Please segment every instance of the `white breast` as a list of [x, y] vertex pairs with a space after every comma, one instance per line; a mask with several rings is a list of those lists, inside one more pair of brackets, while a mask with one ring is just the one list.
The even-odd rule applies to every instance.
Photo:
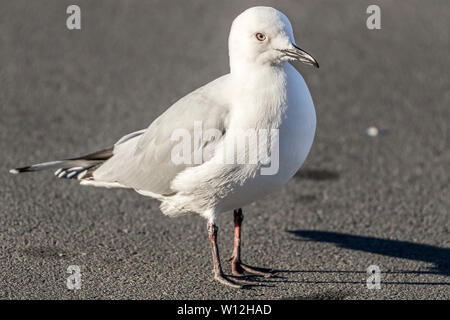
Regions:
[[[316, 115], [312, 99], [307, 86], [303, 78], [290, 64], [286, 64], [283, 74], [270, 81], [271, 86], [266, 88], [265, 94], [257, 92], [265, 92], [261, 88], [255, 93], [263, 96], [262, 103], [242, 105], [242, 108], [247, 108], [245, 117], [240, 113], [230, 119], [230, 127], [237, 126], [247, 128], [264, 128], [277, 129], [279, 133], [279, 151], [278, 158], [271, 154], [271, 161], [278, 161], [278, 164], [271, 164], [271, 168], [279, 167], [275, 174], [261, 175], [261, 167], [249, 166], [243, 166], [238, 179], [243, 185], [237, 184], [233, 187], [234, 192], [230, 193], [222, 206], [227, 210], [239, 207], [254, 201], [266, 195], [279, 190], [294, 175], [304, 162], [311, 148], [314, 139], [316, 124]], [[256, 108], [252, 112], [248, 112], [251, 107]], [[272, 93], [270, 90], [278, 91]]]
[[287, 84], [287, 107], [284, 119], [280, 126], [280, 178], [284, 184], [297, 172], [305, 160], [311, 148], [314, 138], [316, 126], [316, 116], [313, 102], [308, 88], [302, 76], [288, 63], [286, 69], [288, 79]]

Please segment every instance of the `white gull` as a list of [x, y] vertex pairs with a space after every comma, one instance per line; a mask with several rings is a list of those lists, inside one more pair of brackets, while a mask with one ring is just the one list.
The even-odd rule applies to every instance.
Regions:
[[[142, 194], [161, 200], [161, 211], [167, 215], [199, 214], [207, 220], [207, 227], [212, 248], [215, 279], [232, 287], [240, 288], [244, 282], [233, 276], [241, 276], [247, 273], [266, 276], [270, 274], [243, 264], [240, 257], [240, 231], [243, 218], [242, 207], [268, 194], [278, 190], [296, 173], [308, 155], [314, 139], [316, 120], [314, 105], [305, 81], [289, 62], [298, 61], [318, 67], [317, 60], [296, 45], [291, 25], [287, 17], [278, 10], [268, 7], [253, 7], [240, 14], [233, 22], [229, 37], [230, 72], [183, 97], [160, 116], [147, 128], [124, 136], [114, 146], [85, 156], [64, 160], [43, 163], [10, 170], [15, 173], [48, 169], [58, 169], [55, 173], [58, 177], [77, 178], [84, 185], [130, 188]], [[235, 234], [231, 276], [225, 276], [222, 270], [217, 245], [217, 227], [215, 222], [217, 215], [228, 210], [234, 210]], [[209, 153], [200, 162], [188, 161], [181, 163], [174, 161], [174, 150], [179, 142], [173, 139], [173, 133], [182, 130], [195, 136], [194, 132], [199, 123], [203, 132], [213, 129], [222, 134], [214, 139], [189, 142], [189, 152]], [[262, 141], [238, 144], [236, 138], [249, 130], [256, 132], [270, 132], [270, 142]], [[252, 149], [257, 149], [258, 162], [222, 161], [229, 150], [233, 150], [238, 158], [248, 159]], [[263, 174], [262, 170], [268, 166], [276, 169], [269, 174]]]

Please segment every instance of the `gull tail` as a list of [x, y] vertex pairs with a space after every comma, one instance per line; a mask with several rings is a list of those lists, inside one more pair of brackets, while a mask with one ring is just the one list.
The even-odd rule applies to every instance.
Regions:
[[10, 173], [15, 174], [46, 170], [52, 170], [56, 169], [55, 174], [58, 178], [77, 179], [81, 180], [92, 178], [92, 172], [105, 161], [112, 157], [113, 153], [113, 147], [112, 147], [83, 156], [70, 159], [53, 161], [36, 164], [29, 166], [12, 169], [11, 168]]

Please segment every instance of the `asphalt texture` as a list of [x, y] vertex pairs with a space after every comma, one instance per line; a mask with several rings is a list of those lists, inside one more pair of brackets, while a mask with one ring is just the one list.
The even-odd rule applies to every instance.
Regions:
[[[449, 177], [450, 167], [449, 129], [450, 79], [449, 1], [166, 1], [76, 1], [81, 8], [82, 30], [69, 31], [66, 27], [66, 7], [74, 1], [1, 1], [0, 17], [0, 298], [9, 299], [450, 299]], [[296, 64], [311, 89], [317, 112], [317, 133], [313, 148], [303, 168], [281, 191], [244, 208], [243, 259], [247, 264], [278, 269], [278, 277], [262, 281], [260, 286], [236, 291], [213, 281], [211, 254], [204, 219], [194, 216], [168, 218], [159, 211], [158, 202], [129, 190], [112, 190], [79, 186], [77, 182], [55, 179], [51, 172], [13, 176], [7, 172], [12, 167], [85, 154], [108, 146], [127, 133], [144, 128], [177, 99], [228, 71], [227, 37], [232, 20], [244, 9], [258, 4], [271, 5], [286, 13], [292, 22], [298, 45], [312, 54], [320, 63], [321, 69]], [[225, 272], [230, 273], [233, 227], [232, 212], [219, 216], [219, 245]], [[371, 4], [381, 5], [381, 30], [368, 30], [366, 8]], [[80, 291], [66, 288], [69, 264], [81, 267], [82, 285]], [[368, 266], [377, 264], [381, 271], [381, 289], [369, 290], [366, 285]], [[365, 130], [372, 125], [383, 130], [377, 137], [369, 137]]]

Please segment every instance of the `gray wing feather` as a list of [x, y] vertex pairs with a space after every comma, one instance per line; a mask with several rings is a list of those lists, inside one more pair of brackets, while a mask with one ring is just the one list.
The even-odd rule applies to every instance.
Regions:
[[[117, 182], [125, 186], [139, 190], [165, 195], [174, 193], [169, 184], [179, 173], [187, 168], [199, 164], [175, 164], [171, 158], [172, 149], [179, 141], [170, 140], [175, 129], [186, 129], [193, 138], [194, 121], [201, 121], [203, 132], [211, 127], [225, 133], [227, 125], [227, 117], [229, 109], [229, 98], [223, 95], [224, 89], [227, 83], [228, 76], [224, 76], [194, 91], [178, 101], [159, 117], [140, 135], [128, 139], [124, 142], [116, 143], [113, 156], [95, 171], [93, 175], [95, 180], [110, 182]], [[215, 144], [219, 141], [211, 141], [210, 144]], [[200, 148], [205, 148], [206, 144], [202, 144]]]

